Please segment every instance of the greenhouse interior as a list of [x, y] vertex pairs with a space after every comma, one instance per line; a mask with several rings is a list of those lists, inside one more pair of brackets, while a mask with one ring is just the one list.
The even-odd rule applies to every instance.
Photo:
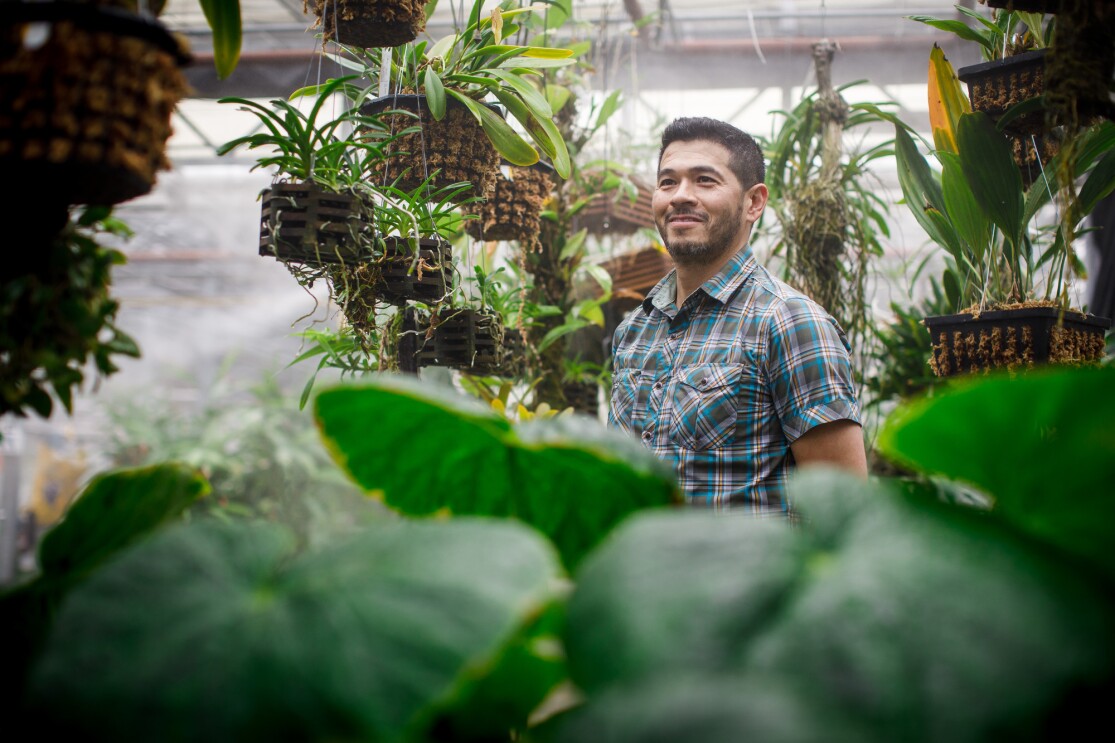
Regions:
[[1092, 0], [3, 0], [0, 29], [0, 158], [9, 176], [11, 259], [0, 277], [0, 625], [3, 629], [6, 728], [92, 740], [623, 743], [774, 741], [1051, 741], [1100, 730], [1115, 683], [1115, 1]]

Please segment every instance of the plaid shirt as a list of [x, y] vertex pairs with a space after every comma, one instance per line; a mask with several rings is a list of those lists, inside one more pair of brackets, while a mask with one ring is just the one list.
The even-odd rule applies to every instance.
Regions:
[[760, 514], [788, 512], [783, 486], [794, 459], [789, 444], [818, 424], [844, 419], [860, 422], [846, 337], [837, 324], [819, 305], [775, 278], [756, 262], [748, 245], [677, 308], [675, 271], [670, 273], [649, 292], [641, 307], [628, 315], [615, 332], [613, 385], [609, 424], [638, 436], [655, 455], [671, 463], [689, 503], [720, 508], [743, 507]]

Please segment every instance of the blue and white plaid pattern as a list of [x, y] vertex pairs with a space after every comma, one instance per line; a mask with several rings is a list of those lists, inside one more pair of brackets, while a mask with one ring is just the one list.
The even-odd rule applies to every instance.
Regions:
[[860, 422], [847, 339], [834, 320], [814, 302], [777, 279], [756, 263], [747, 245], [678, 309], [674, 271], [667, 275], [617, 329], [614, 339], [614, 374], [609, 424], [635, 435], [659, 457], [672, 463], [689, 503], [717, 508], [744, 507], [757, 514], [780, 514], [789, 511], [783, 488], [794, 459], [788, 445], [817, 424], [846, 419]]

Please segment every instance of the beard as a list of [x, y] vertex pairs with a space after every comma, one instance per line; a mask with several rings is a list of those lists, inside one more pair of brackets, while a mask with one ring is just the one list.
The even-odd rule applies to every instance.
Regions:
[[[709, 265], [739, 247], [735, 242], [743, 221], [744, 204], [741, 202], [729, 217], [710, 221], [707, 214], [693, 209], [678, 209], [668, 213], [660, 220], [656, 220], [656, 226], [668, 252], [677, 265], [697, 266]], [[689, 238], [678, 238], [672, 239], [667, 235], [668, 219], [679, 214], [698, 216], [706, 220], [707, 235], [704, 240]]]

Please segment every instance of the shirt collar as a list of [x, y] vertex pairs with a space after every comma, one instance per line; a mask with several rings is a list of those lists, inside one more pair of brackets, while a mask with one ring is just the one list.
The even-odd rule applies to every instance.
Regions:
[[[722, 304], [728, 302], [740, 287], [755, 270], [756, 264], [749, 243], [733, 255], [718, 273], [705, 282], [697, 291], [703, 291], [711, 298]], [[669, 314], [666, 309], [676, 303], [677, 288], [676, 281], [676, 269], [672, 269], [647, 295], [642, 302], [643, 311], [649, 314], [654, 307]]]

